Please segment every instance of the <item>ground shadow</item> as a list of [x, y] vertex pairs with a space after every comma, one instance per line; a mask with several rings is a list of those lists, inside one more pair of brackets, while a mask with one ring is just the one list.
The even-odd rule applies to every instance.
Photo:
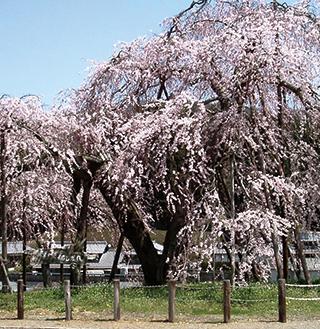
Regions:
[[65, 317], [56, 317], [52, 318], [46, 318], [45, 321], [61, 321], [65, 320]]

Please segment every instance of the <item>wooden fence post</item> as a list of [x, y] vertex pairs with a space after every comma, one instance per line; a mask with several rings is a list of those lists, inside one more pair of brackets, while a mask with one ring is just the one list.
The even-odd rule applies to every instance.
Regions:
[[17, 315], [18, 319], [24, 319], [24, 284], [22, 279], [18, 279], [17, 284]]
[[170, 322], [174, 322], [175, 320], [175, 306], [176, 288], [176, 281], [174, 280], [170, 280], [168, 283], [169, 288], [169, 292], [168, 311], [168, 321]]
[[279, 279], [278, 282], [278, 301], [279, 313], [279, 317], [278, 321], [284, 323], [286, 323], [286, 292], [285, 279]]
[[69, 321], [70, 320], [72, 319], [72, 308], [71, 295], [70, 280], [65, 280], [64, 283], [64, 287], [65, 305], [65, 320]]
[[115, 279], [113, 280], [114, 286], [114, 320], [116, 321], [120, 320], [120, 281], [119, 279]]
[[223, 301], [224, 317], [224, 323], [229, 323], [231, 318], [231, 287], [230, 280], [224, 280], [223, 285], [224, 297]]

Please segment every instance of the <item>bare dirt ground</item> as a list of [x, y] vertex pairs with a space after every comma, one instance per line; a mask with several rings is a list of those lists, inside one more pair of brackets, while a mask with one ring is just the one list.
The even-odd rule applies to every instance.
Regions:
[[250, 321], [252, 322], [245, 321], [233, 322], [228, 324], [220, 323], [178, 322], [174, 323], [170, 323], [163, 321], [122, 321], [115, 322], [111, 320], [98, 320], [92, 321], [74, 320], [70, 321], [58, 320], [21, 320], [7, 319], [5, 320], [0, 320], [0, 329], [46, 329], [69, 328], [98, 329], [172, 329], [231, 329], [311, 329], [320, 329], [320, 320], [293, 321], [289, 321], [286, 323], [282, 323], [267, 321]]
[[113, 321], [113, 314], [105, 312], [100, 314], [93, 313], [74, 310], [73, 315], [73, 320], [69, 321], [64, 320], [64, 313], [52, 313], [47, 310], [37, 309], [25, 313], [25, 320], [16, 320], [16, 313], [0, 311], [0, 329], [61, 329], [66, 328], [73, 329], [77, 328], [90, 329], [212, 329], [294, 329], [320, 329], [320, 317], [308, 318], [304, 316], [291, 314], [287, 315], [288, 323], [282, 323], [276, 322], [277, 314], [271, 317], [250, 318], [237, 315], [232, 317], [231, 323], [227, 324], [222, 323], [222, 315], [218, 315], [195, 317], [188, 317], [180, 314], [176, 314], [176, 323], [170, 323], [165, 320], [167, 315], [151, 314], [147, 316], [144, 314], [135, 314], [134, 320], [131, 314], [121, 313], [122, 319], [117, 322]]

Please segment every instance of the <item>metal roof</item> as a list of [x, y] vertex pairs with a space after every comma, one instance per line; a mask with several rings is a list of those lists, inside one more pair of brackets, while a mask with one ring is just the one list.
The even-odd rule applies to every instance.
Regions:
[[[87, 267], [90, 269], [111, 269], [113, 264], [114, 259], [116, 252], [114, 249], [110, 249], [112, 250], [109, 250], [100, 257], [99, 262], [95, 263], [87, 263]], [[123, 254], [121, 253], [120, 255], [118, 264], [120, 264], [123, 258]]]
[[[87, 241], [86, 252], [89, 254], [103, 254], [108, 248], [108, 243], [104, 241]], [[63, 248], [60, 242], [54, 242], [56, 243], [52, 246], [53, 248], [54, 249], [59, 249]], [[69, 240], [64, 243], [64, 247], [70, 246], [72, 244]]]

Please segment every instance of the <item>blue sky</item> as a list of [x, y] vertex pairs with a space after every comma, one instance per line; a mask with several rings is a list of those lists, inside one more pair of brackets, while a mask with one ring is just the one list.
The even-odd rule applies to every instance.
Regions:
[[0, 95], [5, 94], [18, 97], [28, 94], [39, 95], [44, 103], [50, 107], [59, 91], [71, 88], [77, 88], [86, 77], [86, 69], [90, 64], [90, 60], [102, 61], [109, 58], [113, 54], [115, 44], [120, 41], [131, 41], [139, 36], [148, 35], [152, 32], [157, 33], [161, 30], [159, 25], [164, 18], [172, 16], [188, 6], [192, 0], [0, 0], [0, 31], [1, 37], [0, 60]]

